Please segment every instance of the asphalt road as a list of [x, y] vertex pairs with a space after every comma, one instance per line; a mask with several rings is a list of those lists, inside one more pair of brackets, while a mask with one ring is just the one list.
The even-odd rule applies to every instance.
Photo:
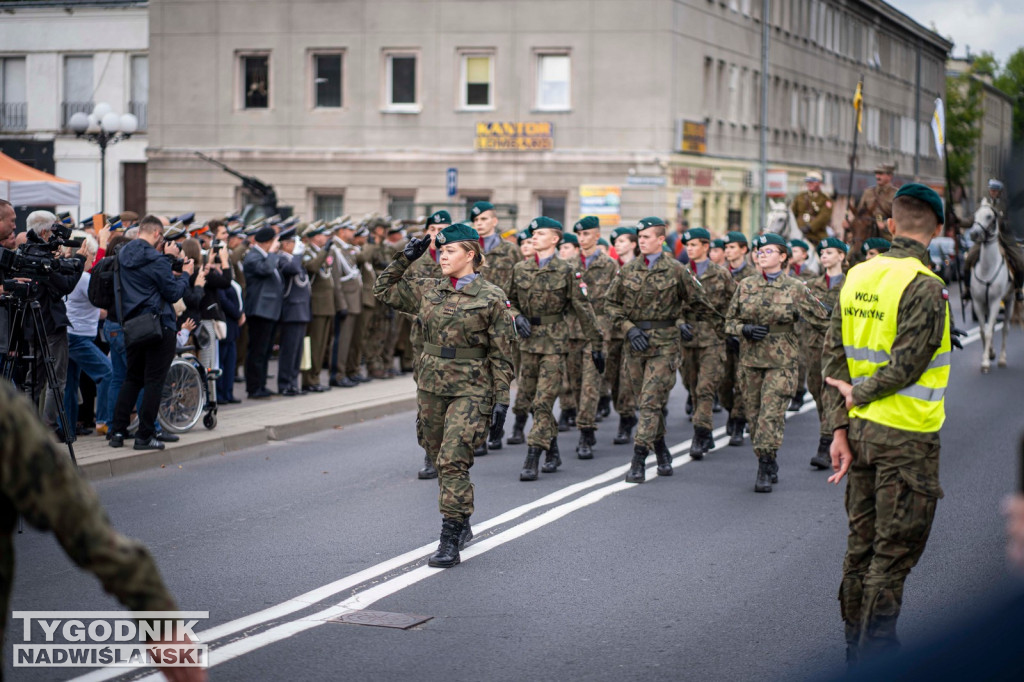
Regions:
[[[97, 488], [116, 527], [148, 543], [182, 609], [209, 611], [210, 619], [196, 628], [213, 646], [211, 679], [506, 680], [721, 680], [810, 679], [843, 671], [844, 642], [836, 597], [845, 542], [844, 488], [826, 485], [826, 475], [807, 466], [818, 440], [814, 409], [791, 417], [780, 454], [780, 482], [770, 496], [752, 492], [757, 464], [750, 447], [721, 447], [700, 463], [678, 454], [673, 478], [654, 477], [652, 456], [646, 485], [621, 483], [632, 448], [611, 445], [615, 416], [599, 432], [595, 460], [579, 461], [573, 454], [577, 433], [560, 434], [564, 467], [532, 484], [517, 480], [526, 446], [509, 446], [478, 460], [471, 473], [476, 488], [475, 539], [464, 552], [462, 565], [448, 570], [429, 569], [424, 561], [438, 541], [437, 482], [415, 480], [422, 458], [413, 435], [413, 412], [164, 469], [98, 482]], [[980, 342], [954, 357], [943, 439], [941, 500], [928, 550], [907, 581], [900, 630], [906, 644], [919, 642], [1016, 587], [1005, 567], [1000, 499], [1014, 488], [1024, 377], [1024, 333], [1011, 332], [1010, 367], [980, 375]], [[13, 610], [111, 610], [120, 608], [91, 577], [74, 568], [51, 537], [29, 530], [16, 538], [17, 566]], [[432, 617], [408, 631], [323, 621], [324, 617], [352, 608]], [[5, 676], [19, 680], [70, 679], [86, 669], [11, 669], [11, 646], [22, 639], [19, 627], [10, 629], [4, 646]], [[668, 444], [687, 446], [693, 430], [683, 414], [684, 390], [677, 385], [670, 403]]]

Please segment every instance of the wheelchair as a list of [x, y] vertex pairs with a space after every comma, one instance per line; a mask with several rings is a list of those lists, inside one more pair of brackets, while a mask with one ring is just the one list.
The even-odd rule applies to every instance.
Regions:
[[[171, 433], [180, 434], [190, 430], [202, 419], [204, 427], [212, 431], [217, 425], [216, 379], [220, 376], [222, 370], [216, 369], [207, 370], [193, 353], [194, 346], [179, 346], [176, 350], [177, 357], [172, 361], [164, 384], [157, 418], [162, 428]], [[134, 431], [138, 424], [138, 418], [135, 414], [128, 431]]]

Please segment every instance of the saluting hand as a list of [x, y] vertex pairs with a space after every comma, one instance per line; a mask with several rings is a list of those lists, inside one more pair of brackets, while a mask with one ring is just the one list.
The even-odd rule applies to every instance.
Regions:
[[429, 236], [424, 238], [411, 238], [403, 249], [403, 253], [408, 260], [413, 261], [422, 256], [428, 249], [431, 243], [431, 239]]

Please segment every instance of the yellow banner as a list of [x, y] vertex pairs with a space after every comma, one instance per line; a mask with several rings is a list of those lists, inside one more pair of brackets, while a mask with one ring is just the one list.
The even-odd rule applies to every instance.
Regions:
[[553, 149], [552, 123], [548, 122], [477, 122], [475, 136], [475, 149], [485, 151], [541, 151]]

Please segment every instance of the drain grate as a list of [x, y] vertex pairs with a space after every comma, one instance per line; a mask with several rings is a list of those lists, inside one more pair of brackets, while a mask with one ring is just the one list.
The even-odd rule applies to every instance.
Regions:
[[414, 614], [408, 614], [362, 610], [358, 610], [326, 620], [331, 622], [402, 629], [407, 629], [426, 622], [434, 617]]

